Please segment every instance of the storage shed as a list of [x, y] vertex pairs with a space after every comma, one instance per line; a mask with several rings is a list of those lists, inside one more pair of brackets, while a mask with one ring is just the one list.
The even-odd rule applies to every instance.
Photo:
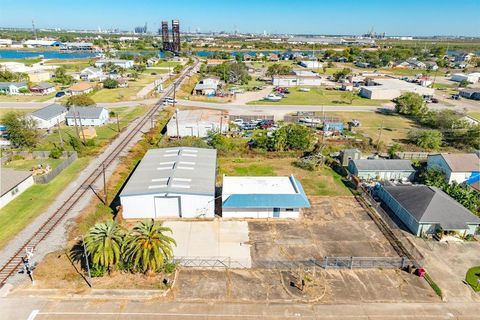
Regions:
[[123, 217], [127, 219], [163, 218], [168, 217], [186, 217], [190, 218], [201, 217], [214, 217], [216, 164], [216, 149], [177, 147], [173, 148], [152, 149], [147, 152], [121, 192], [120, 199], [123, 211]]
[[264, 176], [237, 177], [223, 176], [222, 202], [222, 218], [298, 218], [302, 208], [309, 208], [310, 204], [300, 182], [292, 176], [280, 177], [262, 177]]

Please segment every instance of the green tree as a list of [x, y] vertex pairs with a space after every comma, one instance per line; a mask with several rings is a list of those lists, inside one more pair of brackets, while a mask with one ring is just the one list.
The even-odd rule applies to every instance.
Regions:
[[76, 106], [90, 106], [95, 105], [95, 101], [90, 97], [84, 94], [80, 95], [74, 95], [69, 97], [66, 102], [65, 105], [68, 107], [75, 105]]
[[441, 145], [443, 140], [443, 136], [441, 132], [437, 130], [411, 130], [408, 135], [409, 139], [414, 143], [420, 147], [429, 150], [435, 150], [439, 149]]
[[119, 224], [112, 220], [109, 220], [104, 223], [98, 223], [88, 231], [88, 233], [85, 238], [86, 249], [90, 256], [92, 263], [101, 266], [109, 268], [109, 269], [121, 260], [121, 250], [125, 234], [125, 233]]
[[292, 73], [292, 68], [291, 66], [282, 64], [274, 63], [267, 68], [266, 75], [268, 76], [283, 75], [287, 75]]
[[358, 98], [358, 96], [355, 92], [351, 91], [344, 91], [341, 95], [342, 100], [346, 100], [349, 104], [352, 104], [354, 100]]
[[117, 88], [119, 83], [118, 82], [116, 79], [110, 79], [110, 78], [103, 81], [103, 87], [108, 89], [112, 89]]
[[144, 272], [156, 272], [161, 270], [166, 262], [172, 259], [173, 255], [172, 244], [176, 245], [175, 240], [169, 236], [165, 235], [165, 233], [172, 233], [171, 228], [163, 227], [158, 223], [154, 222], [153, 219], [140, 222], [135, 226], [130, 234], [126, 238], [123, 246], [124, 258], [135, 269]]
[[426, 185], [433, 186], [443, 189], [446, 183], [446, 177], [444, 173], [444, 172], [437, 168], [427, 168], [429, 169], [425, 169], [420, 172], [419, 177], [420, 182]]
[[314, 141], [313, 140], [314, 136], [311, 131], [308, 127], [296, 124], [288, 124], [276, 130], [274, 135], [275, 145], [282, 149], [275, 149], [278, 150], [300, 150], [305, 151], [309, 150], [312, 146]]
[[20, 147], [33, 147], [38, 143], [39, 135], [36, 126], [36, 122], [32, 119], [26, 116], [16, 112], [7, 112], [2, 118], [2, 123], [6, 128], [6, 133], [13, 144]]
[[479, 216], [480, 202], [480, 193], [474, 190], [465, 184], [459, 184], [455, 181], [450, 184], [446, 184], [442, 190], [449, 195], [466, 208]]
[[343, 68], [343, 69], [334, 73], [333, 76], [335, 80], [335, 81], [339, 81], [342, 78], [344, 78], [351, 74], [351, 69], [349, 68]]
[[59, 83], [63, 85], [69, 85], [73, 83], [74, 81], [73, 77], [67, 74], [66, 71], [65, 67], [62, 66], [62, 67], [57, 68], [54, 73], [53, 81], [57, 83]]
[[420, 116], [426, 112], [426, 108], [425, 103], [422, 96], [415, 93], [408, 92], [403, 94], [399, 98], [394, 99], [395, 107], [396, 111], [401, 114], [415, 116]]
[[397, 143], [395, 143], [389, 147], [387, 151], [390, 157], [390, 158], [394, 158], [394, 157], [398, 151], [399, 152], [403, 151], [403, 147]]

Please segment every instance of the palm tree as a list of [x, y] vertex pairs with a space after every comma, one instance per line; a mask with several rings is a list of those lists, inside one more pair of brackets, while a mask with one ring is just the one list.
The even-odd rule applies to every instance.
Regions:
[[125, 233], [121, 226], [113, 220], [109, 220], [104, 223], [98, 223], [93, 227], [89, 231], [85, 238], [85, 242], [87, 251], [91, 257], [92, 263], [98, 265], [110, 268], [112, 266], [119, 262], [121, 257], [121, 249]]
[[122, 248], [124, 253], [124, 259], [131, 264], [133, 268], [144, 272], [153, 271], [160, 271], [166, 262], [173, 258], [172, 244], [177, 245], [174, 239], [164, 234], [167, 232], [173, 233], [171, 229], [167, 227], [163, 227], [152, 220], [141, 221], [134, 227], [130, 235], [126, 239]]

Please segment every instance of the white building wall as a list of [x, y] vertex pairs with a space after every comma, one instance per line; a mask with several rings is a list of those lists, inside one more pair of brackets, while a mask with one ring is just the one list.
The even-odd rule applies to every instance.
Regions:
[[31, 186], [34, 184], [33, 176], [31, 176], [25, 180], [18, 185], [17, 186], [6, 193], [0, 198], [0, 208], [4, 207], [6, 205], [15, 198], [17, 197]]
[[[82, 126], [99, 126], [104, 124], [108, 121], [109, 117], [108, 110], [104, 109], [101, 113], [99, 117], [100, 118], [81, 118], [80, 121], [77, 117], [77, 124], [80, 125], [80, 122]], [[66, 119], [67, 123], [67, 125], [71, 126], [75, 125], [74, 117], [70, 117]]]
[[[181, 137], [190, 136], [199, 137], [203, 138], [208, 136], [208, 131], [220, 131], [220, 123], [182, 123], [180, 120], [179, 123], [178, 133]], [[176, 121], [172, 118], [167, 125], [167, 136], [177, 136], [177, 132]], [[227, 132], [229, 127], [227, 121], [222, 122], [222, 132]]]
[[[164, 197], [166, 193], [157, 193], [159, 194], [140, 195], [124, 196], [120, 197], [123, 213], [123, 218], [128, 219], [136, 219], [161, 218], [161, 216], [157, 216], [155, 209], [155, 197]], [[186, 218], [193, 218], [202, 217], [213, 218], [215, 213], [215, 205], [214, 196], [199, 195], [177, 194], [168, 193], [168, 197], [173, 197], [177, 196], [180, 197], [181, 215]]]
[[59, 124], [65, 121], [66, 112], [62, 114], [56, 117], [52, 118], [48, 120], [41, 119], [34, 116], [31, 116], [32, 119], [36, 121], [37, 125], [37, 128], [42, 129], [48, 129], [53, 127], [57, 125], [57, 119]]
[[[222, 208], [222, 217], [225, 218], [273, 218], [273, 208]], [[300, 210], [296, 208], [292, 211], [287, 211], [287, 209], [280, 209], [279, 217], [277, 218], [281, 218], [288, 219], [286, 218], [298, 219]]]

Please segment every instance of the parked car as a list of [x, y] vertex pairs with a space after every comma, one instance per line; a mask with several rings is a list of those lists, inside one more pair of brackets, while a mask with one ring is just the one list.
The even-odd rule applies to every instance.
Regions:
[[166, 97], [163, 100], [165, 105], [166, 104], [171, 104], [176, 103], [178, 102], [171, 97]]
[[266, 100], [276, 102], [281, 100], [283, 98], [280, 96], [278, 96], [274, 94], [269, 94], [268, 96], [263, 99]]
[[55, 96], [57, 98], [63, 97], [65, 94], [65, 92], [61, 91], [60, 91], [56, 93]]
[[267, 129], [273, 127], [274, 123], [274, 121], [272, 120], [262, 120], [261, 122], [257, 124], [257, 128], [258, 127], [262, 129]]
[[244, 120], [242, 119], [236, 119], [232, 121], [233, 123], [239, 126], [242, 126], [244, 124]]
[[459, 94], [454, 94], [450, 97], [454, 100], [460, 100], [461, 98]]
[[359, 127], [361, 125], [360, 121], [356, 119], [352, 119], [351, 122], [350, 122], [353, 127]]
[[315, 123], [320, 124], [321, 122], [321, 120], [317, 118], [303, 117], [298, 120], [301, 123]]
[[258, 127], [254, 124], [250, 123], [245, 123], [239, 127], [243, 130], [253, 130], [257, 128]]

